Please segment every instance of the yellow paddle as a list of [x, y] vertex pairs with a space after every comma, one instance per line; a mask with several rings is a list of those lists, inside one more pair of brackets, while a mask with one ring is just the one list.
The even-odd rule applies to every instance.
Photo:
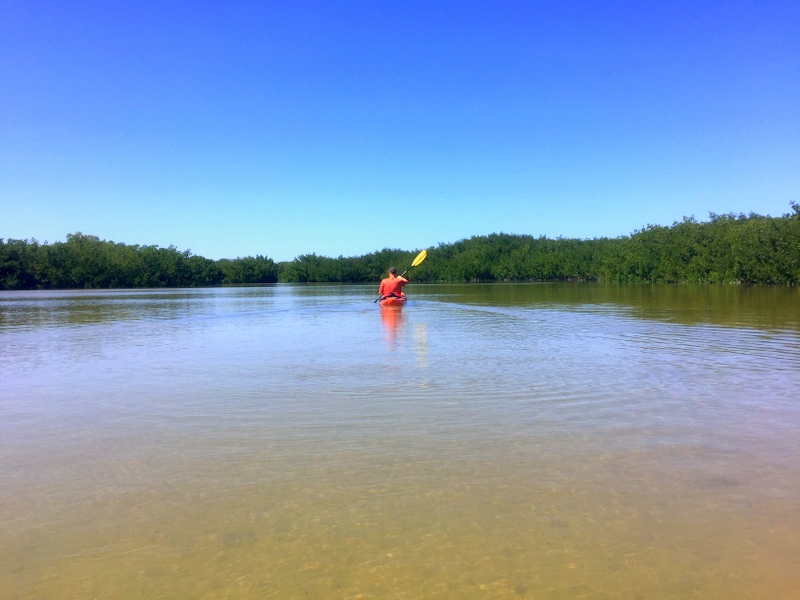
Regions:
[[406, 275], [410, 268], [417, 266], [422, 263], [425, 259], [427, 255], [427, 250], [422, 250], [415, 258], [410, 267], [403, 272], [400, 276], [402, 277]]
[[[412, 267], [418, 266], [420, 264], [424, 261], [427, 255], [427, 250], [422, 250], [415, 258], [408, 269], [405, 270], [399, 277], [404, 277]], [[373, 302], [378, 302], [384, 298], [384, 296], [380, 296]]]

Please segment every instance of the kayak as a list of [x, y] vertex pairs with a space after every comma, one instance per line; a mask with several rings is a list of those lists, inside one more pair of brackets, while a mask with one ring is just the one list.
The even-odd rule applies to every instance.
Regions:
[[389, 297], [385, 298], [380, 301], [380, 306], [397, 306], [402, 307], [407, 302], [407, 298], [404, 296], [402, 297]]

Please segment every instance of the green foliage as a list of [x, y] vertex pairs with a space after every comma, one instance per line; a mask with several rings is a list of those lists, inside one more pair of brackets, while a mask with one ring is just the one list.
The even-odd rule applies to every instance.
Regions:
[[67, 236], [67, 241], [41, 245], [35, 240], [0, 240], [0, 289], [134, 288], [149, 287], [183, 287], [215, 285], [225, 283], [277, 283], [278, 267], [271, 259], [261, 256], [215, 261], [170, 247], [128, 245], [107, 241], [78, 232]]
[[339, 257], [335, 259], [314, 254], [302, 255], [289, 262], [281, 263], [279, 273], [279, 281], [293, 283], [324, 282], [373, 283], [384, 276], [388, 267], [393, 265], [402, 270], [408, 267], [415, 257], [415, 253], [398, 250], [385, 249], [378, 252], [358, 257]]
[[[613, 239], [599, 238], [588, 240], [511, 235], [501, 233], [474, 237], [428, 249], [430, 258], [409, 274], [417, 282], [476, 282], [554, 280], [592, 280], [616, 282], [668, 282], [800, 284], [800, 206], [791, 202], [793, 213], [774, 218], [757, 215], [711, 215], [708, 222], [701, 223], [691, 216], [670, 226], [648, 225], [628, 236]], [[290, 282], [377, 282], [391, 265], [403, 270], [410, 264], [416, 253], [396, 250], [383, 250], [359, 257], [335, 259], [313, 255], [304, 255], [280, 265], [280, 280]]]
[[[699, 222], [690, 216], [670, 226], [649, 225], [626, 237], [584, 240], [495, 233], [428, 248], [428, 259], [408, 274], [414, 281], [431, 282], [529, 281], [534, 280], [595, 280], [615, 282], [670, 282], [800, 284], [800, 204], [790, 203], [792, 212], [776, 218], [754, 214], [711, 214], [708, 222]], [[67, 241], [41, 244], [35, 240], [0, 240], [0, 289], [108, 288], [204, 286], [222, 284], [300, 282], [378, 283], [391, 265], [402, 271], [410, 266], [418, 251], [387, 249], [357, 257], [327, 257], [309, 253], [278, 265], [264, 255], [215, 261], [170, 247], [128, 245], [106, 241], [79, 232], [67, 235]]]
[[774, 283], [795, 284], [800, 281], [798, 237], [800, 233], [800, 219], [787, 215], [780, 218], [765, 217], [756, 214], [744, 215], [718, 215], [711, 213], [709, 222], [703, 223], [687, 218], [669, 228], [649, 226], [644, 230], [634, 233], [619, 249], [618, 253], [609, 257], [606, 279], [618, 281], [687, 282], [718, 283]]
[[255, 257], [238, 258], [234, 260], [223, 259], [216, 262], [216, 267], [221, 270], [222, 276], [222, 283], [228, 284], [243, 283], [275, 283], [278, 279], [278, 267], [273, 260], [264, 256], [259, 255]]

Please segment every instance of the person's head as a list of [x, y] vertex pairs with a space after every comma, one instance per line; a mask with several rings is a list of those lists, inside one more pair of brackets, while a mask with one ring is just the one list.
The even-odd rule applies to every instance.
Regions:
[[396, 275], [396, 268], [394, 267], [390, 267], [388, 270], [389, 274], [394, 275]]

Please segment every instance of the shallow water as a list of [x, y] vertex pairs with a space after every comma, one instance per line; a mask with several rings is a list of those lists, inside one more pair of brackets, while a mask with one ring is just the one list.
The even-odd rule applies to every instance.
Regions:
[[376, 307], [374, 286], [276, 286], [192, 290], [0, 292], [0, 597], [5, 598], [609, 598], [796, 598], [800, 579], [800, 291], [789, 288], [529, 284], [523, 285], [409, 286], [410, 303], [401, 310]]

